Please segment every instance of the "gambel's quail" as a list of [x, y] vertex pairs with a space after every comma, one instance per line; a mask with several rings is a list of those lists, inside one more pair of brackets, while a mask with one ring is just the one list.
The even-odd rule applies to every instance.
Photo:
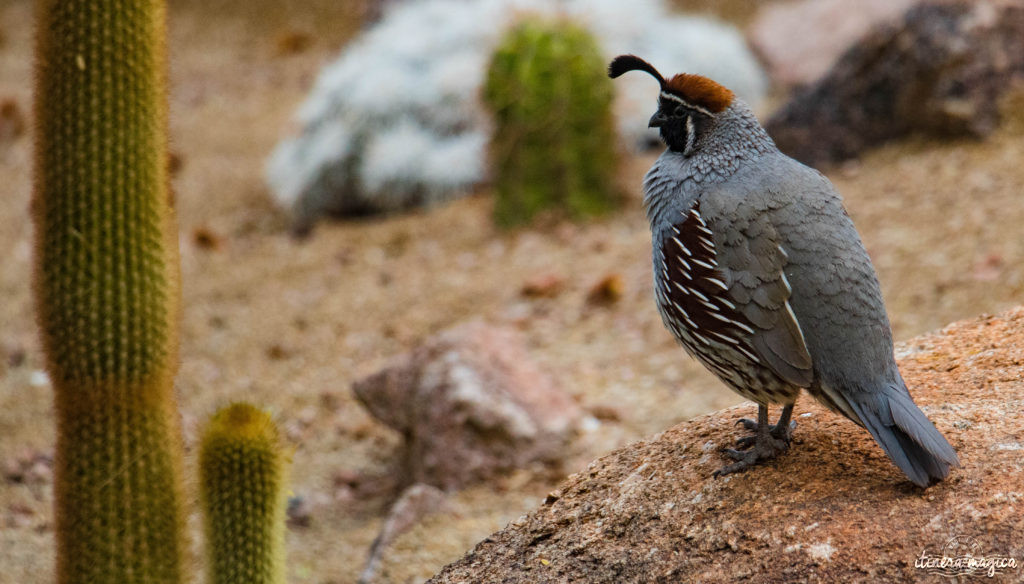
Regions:
[[[659, 106], [648, 125], [658, 128], [667, 148], [644, 178], [644, 202], [652, 230], [655, 297], [663, 322], [685, 349], [739, 394], [758, 403], [758, 421], [740, 420], [754, 435], [738, 440], [741, 449], [723, 449], [735, 462], [715, 472], [717, 476], [739, 471], [783, 453], [790, 445], [792, 409], [802, 387], [830, 409], [865, 427], [895, 464], [917, 485], [925, 486], [948, 475], [951, 466], [960, 466], [954, 449], [915, 404], [895, 364], [890, 327], [874, 268], [838, 193], [824, 175], [780, 153], [747, 105], [712, 79], [683, 73], [666, 80], [653, 66], [632, 54], [614, 58], [608, 69], [612, 79], [632, 70], [646, 71], [660, 82]], [[778, 423], [769, 426], [767, 406], [774, 403], [784, 406]]]

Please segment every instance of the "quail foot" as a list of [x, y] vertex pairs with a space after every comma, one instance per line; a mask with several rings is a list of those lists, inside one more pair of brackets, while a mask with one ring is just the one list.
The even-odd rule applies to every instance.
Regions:
[[[714, 473], [718, 476], [743, 470], [783, 453], [790, 446], [792, 408], [802, 388], [830, 409], [863, 426], [911, 481], [922, 487], [944, 478], [959, 463], [955, 450], [915, 404], [895, 364], [891, 331], [875, 270], [837, 191], [822, 174], [782, 154], [743, 101], [718, 83], [698, 75], [680, 74], [666, 80], [651, 64], [631, 54], [614, 58], [608, 69], [612, 79], [635, 69], [652, 75], [660, 85], [658, 108], [650, 120], [668, 147], [643, 179], [644, 201], [652, 232], [655, 297], [663, 322], [684, 348], [736, 392], [758, 404], [758, 421], [739, 421], [755, 434], [738, 440], [739, 448], [722, 450], [735, 461]], [[783, 405], [779, 421], [771, 427], [768, 422], [768, 404]]]

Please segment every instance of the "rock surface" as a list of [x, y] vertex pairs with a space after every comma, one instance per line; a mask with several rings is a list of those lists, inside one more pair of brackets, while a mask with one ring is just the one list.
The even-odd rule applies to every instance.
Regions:
[[479, 543], [471, 552], [436, 575], [430, 583], [512, 583], [735, 582], [748, 577], [760, 582], [877, 582], [916, 581], [928, 575], [914, 564], [923, 554], [940, 555], [967, 542], [977, 555], [1014, 557], [1017, 568], [1000, 568], [1006, 582], [1024, 579], [1024, 434], [1024, 307], [996, 317], [984, 316], [902, 344], [897, 350], [900, 366], [918, 404], [957, 449], [963, 465], [946, 480], [923, 491], [908, 482], [860, 427], [823, 409], [805, 395], [798, 403], [793, 448], [778, 460], [742, 474], [713, 480], [710, 473], [727, 461], [716, 450], [743, 433], [733, 422], [756, 411], [750, 403], [684, 422], [648, 440], [628, 446], [594, 462], [551, 493], [542, 506]]
[[4, 146], [13, 142], [25, 133], [27, 125], [25, 117], [20, 108], [15, 100], [7, 98], [8, 99], [0, 99], [0, 146]]
[[827, 72], [844, 52], [876, 26], [896, 19], [918, 0], [858, 0], [855, 10], [851, 10], [849, 0], [800, 0], [792, 2], [772, 3], [760, 10], [748, 29], [748, 37], [753, 49], [761, 56], [773, 81], [786, 86], [802, 86], [815, 81]]
[[537, 461], [556, 461], [580, 416], [579, 408], [568, 395], [554, 387], [551, 379], [531, 361], [518, 332], [473, 321], [447, 330], [410, 353], [398, 357], [386, 369], [353, 384], [356, 396], [376, 418], [402, 433], [405, 448], [400, 484], [422, 483], [452, 490]]
[[843, 161], [892, 139], [915, 133], [940, 137], [987, 136], [1000, 122], [1000, 99], [1024, 77], [1024, 0], [933, 0], [913, 6], [898, 23], [878, 28], [844, 54], [827, 75], [794, 96], [765, 125], [782, 151], [810, 165]]

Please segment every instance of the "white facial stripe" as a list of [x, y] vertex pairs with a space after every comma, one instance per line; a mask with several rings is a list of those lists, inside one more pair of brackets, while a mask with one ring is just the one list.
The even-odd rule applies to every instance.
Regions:
[[695, 141], [695, 132], [692, 115], [688, 115], [686, 119], [687, 137], [684, 152], [684, 156], [688, 156], [692, 153]]
[[714, 115], [709, 110], [686, 101], [674, 94], [663, 91], [660, 92], [660, 96], [671, 100], [709, 116]]

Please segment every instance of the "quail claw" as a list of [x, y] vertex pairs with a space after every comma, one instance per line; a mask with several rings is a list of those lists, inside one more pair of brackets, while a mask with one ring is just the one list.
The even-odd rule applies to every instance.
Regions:
[[736, 444], [738, 448], [743, 449], [747, 449], [754, 445], [756, 441], [756, 436], [744, 436], [746, 437], [741, 437], [736, 440]]
[[751, 448], [744, 450], [739, 450], [728, 448], [720, 449], [723, 454], [736, 461], [713, 472], [714, 478], [742, 471], [764, 462], [775, 458], [787, 450], [789, 445], [788, 441], [775, 438], [768, 434], [759, 434], [760, 440], [755, 437]]
[[[745, 451], [728, 448], [722, 448], [720, 451], [727, 456], [735, 460], [739, 461], [744, 459], [746, 455]], [[716, 475], [717, 477], [717, 470]]]
[[739, 425], [742, 424], [746, 430], [756, 431], [758, 427], [758, 422], [750, 419], [745, 418], [741, 418], [736, 421], [735, 425]]

